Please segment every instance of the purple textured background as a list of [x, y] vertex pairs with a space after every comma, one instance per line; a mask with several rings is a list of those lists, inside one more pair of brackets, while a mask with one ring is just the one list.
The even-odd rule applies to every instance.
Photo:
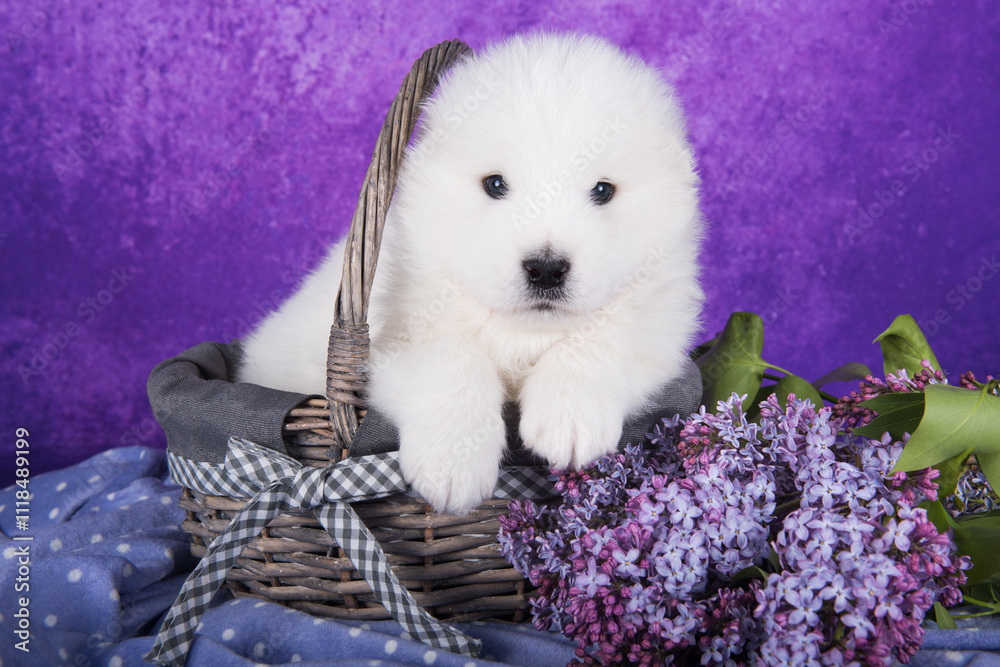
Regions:
[[[296, 281], [347, 224], [384, 112], [414, 58], [435, 42], [459, 36], [475, 48], [504, 35], [537, 28], [597, 32], [662, 69], [684, 100], [704, 182], [704, 210], [712, 225], [704, 256], [707, 273], [706, 336], [720, 328], [732, 310], [755, 310], [766, 318], [766, 359], [811, 378], [851, 359], [882, 366], [873, 338], [903, 311], [927, 324], [932, 344], [946, 370], [997, 371], [1000, 286], [991, 258], [1000, 253], [1000, 47], [1000, 13], [995, 2], [959, 0], [803, 3], [728, 2], [572, 2], [390, 2], [172, 3], [161, 0], [41, 0], [0, 4], [0, 283], [3, 289], [0, 374], [0, 483], [11, 482], [15, 426], [31, 430], [33, 475], [116, 445], [164, 445], [145, 398], [145, 378], [155, 363], [201, 341], [238, 337], [291, 292]], [[859, 205], [878, 215], [856, 224]], [[216, 177], [238, 159], [240, 174]]]

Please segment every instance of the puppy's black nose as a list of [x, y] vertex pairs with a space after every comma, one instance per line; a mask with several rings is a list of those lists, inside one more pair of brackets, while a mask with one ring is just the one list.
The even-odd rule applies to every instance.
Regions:
[[540, 290], [546, 290], [562, 286], [570, 268], [569, 262], [561, 258], [549, 255], [545, 255], [524, 260], [523, 265], [530, 286]]

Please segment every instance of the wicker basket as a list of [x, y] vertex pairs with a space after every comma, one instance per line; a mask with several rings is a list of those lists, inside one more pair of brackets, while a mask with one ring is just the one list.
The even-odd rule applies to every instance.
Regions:
[[[428, 49], [413, 66], [386, 116], [358, 202], [349, 235], [344, 269], [328, 351], [327, 400], [312, 400], [292, 412], [284, 427], [293, 443], [288, 452], [304, 464], [323, 467], [346, 456], [348, 446], [365, 412], [360, 393], [369, 346], [366, 320], [368, 301], [386, 214], [394, 187], [399, 164], [419, 114], [419, 103], [433, 90], [439, 75], [470, 49], [457, 39]], [[354, 508], [380, 543], [394, 572], [421, 605], [436, 617], [458, 621], [495, 617], [520, 621], [529, 603], [527, 583], [501, 556], [497, 539], [498, 517], [505, 509], [506, 501], [490, 500], [464, 517], [436, 514], [428, 504], [403, 495], [355, 504]], [[391, 618], [347, 557], [310, 513], [284, 513], [272, 521], [260, 536], [248, 546], [225, 581], [233, 595], [261, 597], [316, 615], [343, 619], [374, 620]], [[192, 552], [200, 558], [246, 501], [186, 490], [179, 503], [188, 515], [182, 527], [193, 536]]]

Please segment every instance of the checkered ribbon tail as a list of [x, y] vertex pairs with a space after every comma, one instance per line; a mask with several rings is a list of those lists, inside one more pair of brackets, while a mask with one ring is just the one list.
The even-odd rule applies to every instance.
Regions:
[[[168, 452], [168, 464], [175, 481], [206, 494], [250, 498], [246, 505], [214, 541], [181, 590], [164, 621], [153, 648], [143, 659], [163, 666], [182, 667], [203, 612], [245, 548], [277, 514], [291, 510], [313, 509], [323, 526], [346, 553], [383, 604], [410, 635], [431, 646], [470, 656], [478, 655], [482, 643], [431, 617], [412, 597], [390, 569], [380, 545], [346, 501], [374, 499], [406, 491], [407, 486], [400, 472], [396, 453], [350, 458], [321, 469], [304, 466], [293, 458], [245, 440], [231, 438], [225, 464], [212, 464], [183, 458]], [[494, 495], [499, 498], [546, 498], [555, 494], [553, 485], [544, 471], [530, 468], [504, 468]]]
[[378, 543], [345, 500], [372, 499], [406, 491], [395, 454], [374, 455], [349, 459], [322, 469], [303, 466], [293, 458], [244, 440], [232, 438], [223, 470], [209, 465], [208, 470], [194, 471], [190, 461], [172, 461], [172, 468], [182, 470], [180, 477], [187, 483], [202, 476], [216, 477], [208, 487], [226, 486], [231, 490], [251, 491], [256, 494], [209, 547], [205, 556], [188, 579], [167, 615], [153, 648], [143, 659], [165, 666], [183, 666], [202, 614], [244, 549], [274, 517], [285, 511], [316, 508], [318, 518], [356, 566], [379, 598], [409, 633], [433, 647], [472, 656], [478, 655], [482, 643], [438, 622], [422, 609], [389, 569]]

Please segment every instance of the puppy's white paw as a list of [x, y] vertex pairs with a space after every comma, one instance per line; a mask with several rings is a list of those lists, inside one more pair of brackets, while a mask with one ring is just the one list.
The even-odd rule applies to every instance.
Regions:
[[600, 457], [616, 450], [622, 431], [624, 413], [616, 409], [606, 397], [597, 392], [577, 387], [570, 388], [561, 382], [551, 384], [533, 376], [526, 382], [521, 394], [520, 434], [525, 446], [546, 459], [556, 468], [562, 469], [583, 467]]
[[[484, 426], [461, 433], [452, 427], [422, 428], [401, 428], [400, 463], [404, 477], [414, 490], [433, 506], [438, 512], [465, 515], [492, 495], [498, 480], [500, 459], [505, 445], [504, 431], [498, 416], [499, 425]], [[442, 415], [446, 420], [450, 415]]]

